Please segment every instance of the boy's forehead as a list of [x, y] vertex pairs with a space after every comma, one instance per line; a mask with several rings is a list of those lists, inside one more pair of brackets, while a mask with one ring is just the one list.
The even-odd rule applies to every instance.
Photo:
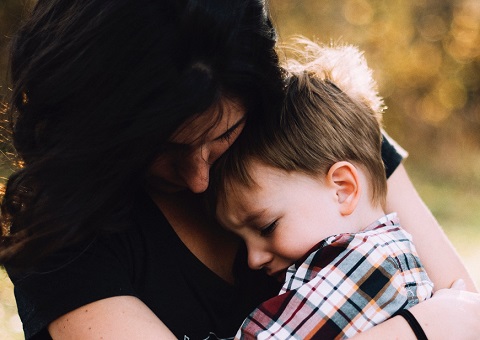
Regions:
[[243, 220], [255, 210], [255, 194], [258, 189], [257, 186], [250, 187], [235, 180], [232, 180], [227, 183], [224, 188], [225, 192], [224, 199], [218, 200], [217, 205], [217, 216], [221, 219], [226, 219], [230, 222], [239, 223]]
[[251, 181], [247, 184], [235, 178], [228, 179], [224, 185], [225, 198], [218, 201], [217, 210], [221, 210], [221, 214], [228, 218], [237, 222], [245, 224], [261, 217], [267, 211], [270, 204], [278, 199], [280, 194], [277, 190], [285, 179], [286, 174], [282, 171], [266, 165], [260, 162], [253, 161], [249, 163], [249, 169], [251, 177]]
[[231, 174], [225, 179], [224, 184], [225, 199], [224, 202], [227, 207], [234, 206], [247, 210], [251, 210], [251, 205], [253, 205], [255, 200], [262, 196], [264, 192], [269, 192], [271, 189], [276, 187], [283, 179], [285, 174], [280, 170], [267, 165], [262, 162], [255, 159], [252, 159], [244, 163], [250, 178], [248, 180], [235, 177], [235, 175]]

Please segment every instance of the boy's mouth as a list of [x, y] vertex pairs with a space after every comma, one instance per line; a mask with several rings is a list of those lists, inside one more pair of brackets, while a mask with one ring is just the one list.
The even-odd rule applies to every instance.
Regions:
[[285, 280], [286, 274], [288, 268], [287, 268], [274, 272], [267, 273], [269, 276], [274, 277], [277, 281], [282, 282], [286, 281]]

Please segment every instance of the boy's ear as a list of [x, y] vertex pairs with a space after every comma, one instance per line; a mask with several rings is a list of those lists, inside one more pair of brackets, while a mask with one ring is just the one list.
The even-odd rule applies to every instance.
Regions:
[[340, 212], [343, 216], [349, 215], [354, 211], [360, 198], [361, 188], [358, 171], [354, 165], [349, 162], [343, 161], [334, 164], [329, 170], [327, 174], [327, 179], [335, 188], [339, 206]]

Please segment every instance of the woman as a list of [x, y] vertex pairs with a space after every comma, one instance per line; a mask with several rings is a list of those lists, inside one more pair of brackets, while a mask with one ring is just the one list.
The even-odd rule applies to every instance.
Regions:
[[[11, 53], [13, 142], [25, 166], [9, 178], [2, 207], [2, 237], [0, 257], [14, 283], [17, 302], [27, 338], [128, 338], [224, 338], [232, 336], [247, 313], [262, 300], [275, 294], [279, 287], [262, 273], [248, 271], [241, 242], [206, 217], [200, 194], [207, 188], [210, 165], [228, 149], [243, 129], [249, 133], [261, 133], [261, 126], [275, 123], [277, 107], [283, 100], [283, 74], [274, 51], [275, 35], [262, 0], [40, 0], [14, 40]], [[418, 197], [400, 163], [402, 157], [385, 141], [384, 155], [390, 175], [388, 209], [398, 211], [406, 225], [412, 225], [420, 255], [438, 288], [448, 287], [454, 279], [463, 277], [471, 290], [473, 284], [452, 248]], [[480, 310], [477, 294], [475, 304], [465, 302], [458, 292], [446, 291], [418, 311], [421, 322], [439, 309], [444, 320], [457, 315], [448, 305], [454, 302], [472, 315], [457, 323], [443, 322], [435, 327], [456, 325], [461, 332]], [[409, 332], [408, 325], [395, 318], [372, 330], [381, 334]], [[440, 255], [429, 250], [432, 245], [441, 250]]]

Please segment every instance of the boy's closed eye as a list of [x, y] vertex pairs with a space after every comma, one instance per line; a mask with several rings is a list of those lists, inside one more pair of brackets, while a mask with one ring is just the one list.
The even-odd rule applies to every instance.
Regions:
[[274, 231], [276, 228], [278, 224], [278, 220], [275, 220], [275, 221], [265, 226], [260, 229], [260, 235], [265, 237], [271, 235]]

